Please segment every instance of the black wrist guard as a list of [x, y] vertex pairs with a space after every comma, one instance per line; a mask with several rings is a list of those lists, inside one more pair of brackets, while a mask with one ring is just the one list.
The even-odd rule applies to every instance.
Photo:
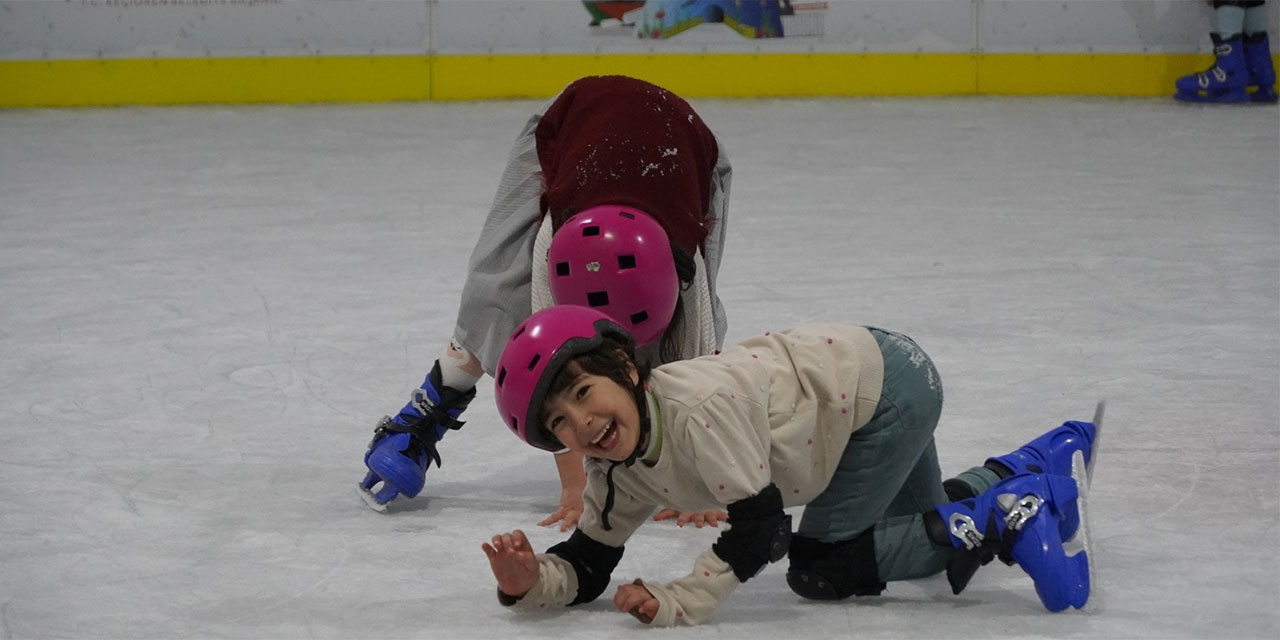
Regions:
[[569, 539], [550, 548], [547, 553], [557, 555], [571, 564], [575, 571], [578, 583], [578, 594], [570, 606], [593, 601], [609, 586], [611, 573], [623, 555], [624, 547], [614, 547], [595, 541], [580, 530], [575, 530]]
[[729, 521], [730, 528], [722, 533], [713, 547], [714, 553], [731, 566], [740, 582], [745, 582], [760, 572], [768, 563], [777, 561], [785, 556], [790, 546], [791, 533], [791, 517], [783, 512], [781, 493], [777, 487], [771, 483], [757, 495], [728, 505]]

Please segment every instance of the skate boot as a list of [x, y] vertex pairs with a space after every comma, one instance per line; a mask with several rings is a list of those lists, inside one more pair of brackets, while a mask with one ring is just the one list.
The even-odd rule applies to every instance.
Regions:
[[[989, 458], [984, 466], [996, 472], [1002, 479], [1018, 474], [1052, 474], [1072, 477], [1079, 483], [1086, 486], [1091, 480], [1105, 403], [1099, 403], [1092, 422], [1069, 421], [1048, 431], [1015, 451], [1003, 456]], [[1060, 520], [1062, 539], [1070, 539], [1078, 529], [1079, 518], [1073, 507], [1066, 507]], [[1077, 453], [1082, 457], [1079, 463], [1083, 468], [1083, 474], [1079, 470], [1073, 471], [1073, 463]]]
[[438, 468], [442, 464], [435, 445], [449, 429], [459, 429], [464, 424], [457, 418], [475, 395], [475, 387], [464, 393], [442, 385], [438, 361], [420, 387], [414, 390], [411, 400], [395, 417], [384, 417], [375, 428], [375, 434], [365, 455], [365, 463], [369, 471], [358, 487], [358, 493], [370, 507], [378, 511], [385, 511], [387, 503], [399, 495], [415, 498], [424, 486], [426, 469], [433, 460]]
[[997, 557], [1007, 565], [1016, 564], [1033, 579], [1036, 591], [1043, 605], [1050, 611], [1060, 611], [1069, 607], [1082, 608], [1088, 600], [1090, 589], [1090, 569], [1087, 548], [1072, 549], [1063, 542], [1058, 521], [1065, 507], [1076, 502], [1079, 496], [1076, 482], [1067, 476], [1023, 474], [1009, 477], [976, 498], [943, 505], [926, 514], [925, 521], [929, 537], [936, 544], [953, 547], [946, 569], [948, 580], [955, 594], [961, 593], [979, 567]]
[[1176, 82], [1175, 98], [1182, 101], [1213, 103], [1240, 103], [1250, 101], [1245, 89], [1248, 77], [1242, 44], [1242, 38], [1239, 34], [1225, 40], [1215, 33], [1210, 35], [1214, 44], [1215, 64], [1205, 71], [1181, 77]]
[[1076, 451], [1082, 452], [1087, 469], [1092, 467], [1097, 429], [1093, 422], [1069, 421], [1050, 430], [1013, 452], [1002, 456], [989, 458], [986, 464], [990, 467], [992, 462], [1001, 464], [1007, 471], [1002, 473], [999, 468], [994, 469], [1003, 477], [1023, 473], [1042, 474], [1071, 475], [1072, 456]]
[[1247, 88], [1250, 100], [1254, 102], [1269, 103], [1277, 101], [1277, 94], [1274, 87], [1276, 79], [1270, 51], [1268, 34], [1264, 31], [1259, 33], [1246, 35], [1243, 40], [1244, 57], [1248, 71]]

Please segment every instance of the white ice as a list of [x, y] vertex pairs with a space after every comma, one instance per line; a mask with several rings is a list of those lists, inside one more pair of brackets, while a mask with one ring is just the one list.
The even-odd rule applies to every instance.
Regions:
[[[461, 432], [446, 437], [424, 493], [380, 516], [353, 494], [373, 424], [402, 405], [450, 337], [466, 262], [514, 136], [537, 102], [0, 111], [0, 638], [656, 638], [603, 599], [553, 615], [525, 617], [500, 608], [480, 544], [495, 533], [522, 527], [541, 550], [564, 536], [534, 525], [557, 504], [559, 490], [551, 458], [520, 443], [498, 421], [486, 380]], [[948, 399], [937, 435], [945, 474], [1010, 450], [1065, 419], [1090, 419], [1096, 400], [1108, 399], [1107, 427], [1092, 497], [1096, 589], [1089, 610], [1048, 614], [1022, 571], [993, 562], [957, 597], [942, 577], [890, 585], [884, 596], [831, 604], [805, 603], [787, 589], [782, 562], [741, 587], [705, 628], [667, 632], [663, 638], [1004, 637], [1275, 638], [1280, 632], [1280, 132], [1276, 107], [1188, 107], [1166, 99], [974, 98], [693, 101], [726, 144], [735, 167], [728, 244], [718, 285], [730, 317], [730, 339], [811, 320], [873, 324], [913, 335], [938, 362]], [[654, 523], [634, 536], [612, 582], [680, 577], [717, 533]]]

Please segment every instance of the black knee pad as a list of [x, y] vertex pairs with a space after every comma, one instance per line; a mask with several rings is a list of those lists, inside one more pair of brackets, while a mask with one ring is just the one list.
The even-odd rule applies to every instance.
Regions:
[[869, 529], [853, 539], [834, 543], [826, 543], [803, 536], [793, 535], [790, 554], [791, 562], [787, 575], [787, 583], [796, 594], [807, 599], [822, 600], [839, 600], [852, 596], [879, 595], [887, 585], [879, 580], [874, 550], [873, 530]]
[[787, 555], [790, 561], [789, 570], [808, 569], [816, 562], [829, 556], [836, 549], [836, 544], [822, 542], [810, 537], [798, 535], [793, 535]]

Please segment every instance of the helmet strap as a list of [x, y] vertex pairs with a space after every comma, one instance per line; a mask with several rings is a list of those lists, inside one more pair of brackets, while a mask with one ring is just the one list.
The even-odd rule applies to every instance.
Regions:
[[606, 531], [612, 530], [608, 516], [614, 505], [616, 487], [613, 481], [613, 473], [619, 464], [628, 467], [632, 466], [638, 458], [641, 452], [647, 450], [652, 431], [648, 411], [645, 384], [637, 383], [633, 388], [633, 396], [635, 400], [639, 416], [639, 434], [636, 445], [630, 455], [624, 461], [614, 461], [610, 466], [606, 474], [607, 494], [601, 514], [602, 527]]

